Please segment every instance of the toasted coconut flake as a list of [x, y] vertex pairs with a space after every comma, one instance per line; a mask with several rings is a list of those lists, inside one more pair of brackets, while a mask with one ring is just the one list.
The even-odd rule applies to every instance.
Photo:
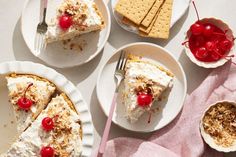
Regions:
[[233, 145], [235, 143], [236, 139], [236, 106], [233, 105], [233, 104], [225, 102], [220, 102], [222, 103], [217, 103], [217, 104], [210, 107], [205, 114], [202, 121], [202, 124], [205, 132], [211, 136], [216, 144], [221, 146], [224, 147], [229, 147]]

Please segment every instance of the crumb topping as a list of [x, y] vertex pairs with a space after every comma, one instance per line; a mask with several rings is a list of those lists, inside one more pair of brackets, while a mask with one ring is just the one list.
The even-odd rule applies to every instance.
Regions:
[[229, 147], [233, 145], [236, 140], [236, 106], [232, 105], [234, 104], [223, 102], [225, 103], [219, 103], [209, 108], [209, 109], [206, 113], [203, 118], [203, 125], [204, 131], [210, 135], [214, 140], [216, 144], [225, 147]]
[[[71, 155], [71, 151], [68, 151], [69, 148], [68, 147], [70, 144], [71, 140], [75, 139], [74, 138], [74, 135], [71, 121], [67, 119], [71, 119], [71, 110], [62, 106], [64, 105], [63, 103], [65, 102], [57, 102], [57, 103], [55, 106], [55, 107], [60, 108], [62, 108], [62, 110], [55, 110], [55, 108], [49, 108], [47, 112], [47, 116], [48, 115], [54, 119], [54, 127], [52, 133], [52, 139], [49, 145], [53, 146], [53, 147], [55, 151], [55, 157], [57, 157], [61, 156], [66, 157]], [[80, 121], [76, 122], [77, 123], [80, 125]], [[77, 130], [77, 134], [79, 131], [80, 130]]]
[[[16, 86], [17, 90], [15, 90], [9, 91], [9, 95], [11, 98], [10, 100], [12, 104], [17, 106], [17, 102], [20, 98], [24, 96], [25, 89], [27, 88], [27, 84], [16, 84]], [[35, 103], [39, 103], [37, 102], [41, 100], [37, 97], [36, 93], [36, 89], [37, 90], [35, 86], [33, 85], [25, 94], [25, 96], [26, 98], [31, 100]]]
[[160, 95], [162, 91], [162, 88], [161, 87], [157, 85], [157, 83], [153, 81], [142, 76], [137, 76], [135, 82], [130, 83], [130, 85], [136, 87], [135, 89], [134, 87], [134, 90], [137, 94], [141, 92], [153, 95], [154, 98], [158, 98]]
[[[25, 97], [28, 99], [32, 100], [33, 104], [45, 104], [48, 99], [44, 99], [45, 96], [38, 92], [38, 88], [39, 88], [37, 83], [34, 83], [28, 90], [25, 94]], [[27, 87], [31, 82], [28, 83], [26, 82], [22, 83], [16, 83], [15, 85], [15, 89], [9, 91], [10, 101], [12, 104], [18, 107], [17, 102], [20, 98], [24, 96], [24, 92]], [[47, 93], [50, 93], [51, 91], [49, 84], [48, 86], [42, 87]], [[41, 106], [39, 105], [40, 106], [35, 106], [36, 108]]]
[[88, 15], [88, 6], [84, 3], [82, 3], [78, 0], [75, 2], [71, 0], [66, 0], [64, 4], [59, 7], [58, 12], [60, 13], [59, 17], [60, 16], [64, 14], [71, 16], [73, 20], [73, 25], [78, 27], [79, 25], [79, 28], [84, 28], [88, 26], [83, 24], [86, 19], [87, 19]]

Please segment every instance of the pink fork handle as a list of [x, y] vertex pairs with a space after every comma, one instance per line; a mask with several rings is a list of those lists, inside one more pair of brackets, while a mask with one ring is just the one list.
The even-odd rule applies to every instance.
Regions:
[[47, 8], [48, 0], [43, 0], [43, 8]]
[[110, 110], [108, 119], [107, 120], [105, 128], [103, 134], [101, 142], [99, 149], [99, 153], [102, 154], [105, 152], [106, 145], [106, 141], [107, 142], [110, 130], [112, 119], [116, 104], [116, 101], [118, 93], [115, 93], [113, 97], [113, 98]]

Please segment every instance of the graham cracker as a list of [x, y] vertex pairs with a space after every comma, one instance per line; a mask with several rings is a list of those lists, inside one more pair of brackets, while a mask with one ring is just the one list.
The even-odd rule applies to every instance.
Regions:
[[136, 24], [139, 25], [148, 13], [149, 11], [152, 7], [156, 1], [157, 0], [119, 0], [115, 7], [115, 11], [116, 11], [123, 16], [127, 18]]
[[151, 30], [148, 35], [148, 37], [159, 38], [167, 39], [169, 36], [170, 26], [172, 11], [173, 0], [166, 0], [162, 6], [160, 10], [160, 12]]
[[141, 23], [141, 25], [145, 27], [149, 27], [149, 26], [152, 22], [161, 6], [163, 4], [164, 0], [156, 0], [156, 1], [151, 9]]
[[142, 25], [139, 26], [139, 31], [140, 31], [146, 34], [150, 34], [149, 33], [151, 30], [158, 16], [159, 12], [157, 12], [154, 18], [151, 23], [148, 27], [146, 27]]

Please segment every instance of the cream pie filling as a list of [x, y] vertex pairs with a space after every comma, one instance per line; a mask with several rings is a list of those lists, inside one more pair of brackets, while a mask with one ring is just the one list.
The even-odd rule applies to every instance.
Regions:
[[162, 68], [158, 66], [148, 62], [135, 59], [135, 60], [130, 59], [127, 63], [126, 68], [126, 70], [124, 82], [124, 103], [126, 111], [126, 116], [128, 120], [132, 123], [136, 122], [142, 114], [143, 115], [147, 110], [148, 112], [153, 104], [152, 103], [147, 106], [143, 107], [144, 106], [139, 106], [137, 100], [137, 93], [145, 89], [150, 88], [151, 91], [153, 96], [153, 100], [157, 100], [166, 89], [172, 86], [173, 79], [173, 75]]
[[[17, 75], [12, 77], [10, 76], [6, 77], [7, 79], [7, 85], [9, 92], [10, 102], [13, 106], [16, 118], [17, 124], [17, 128], [19, 133], [23, 132], [32, 122], [44, 108], [50, 100], [52, 94], [55, 92], [56, 88], [53, 84], [48, 81], [42, 80], [34, 76], [25, 74], [27, 75]], [[25, 92], [26, 97], [30, 99], [34, 102], [30, 109], [26, 111], [19, 108], [17, 102], [24, 94], [25, 90], [30, 83], [33, 83], [32, 87], [30, 87], [26, 93]]]
[[[15, 142], [4, 156], [5, 157], [15, 157], [16, 155], [20, 157], [29, 157], [27, 156], [35, 157], [40, 156], [40, 151], [43, 146], [49, 146], [53, 147], [55, 152], [55, 156], [80, 156], [82, 151], [81, 132], [81, 128], [79, 115], [73, 110], [72, 110], [64, 96], [60, 95], [52, 99], [52, 100], [48, 105], [46, 109], [42, 111], [42, 112], [38, 117], [27, 130], [20, 135], [19, 139]], [[56, 117], [54, 124], [54, 129], [50, 131], [45, 131], [42, 127], [42, 120], [46, 117]]]
[[[49, 43], [54, 41], [71, 39], [72, 38], [81, 34], [87, 33], [93, 31], [102, 29], [104, 22], [102, 17], [96, 5], [93, 0], [49, 0], [48, 3], [49, 12], [47, 16], [48, 30], [46, 34], [46, 41]], [[59, 17], [65, 13], [65, 12], [71, 14], [71, 16], [74, 22], [74, 24], [66, 30], [62, 30], [59, 25]], [[70, 7], [73, 8], [77, 8], [75, 9], [69, 9]]]

